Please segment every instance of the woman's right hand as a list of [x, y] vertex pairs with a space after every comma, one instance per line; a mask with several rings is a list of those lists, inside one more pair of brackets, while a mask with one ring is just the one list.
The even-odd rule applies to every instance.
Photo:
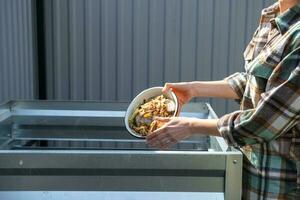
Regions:
[[178, 99], [179, 107], [178, 109], [179, 111], [180, 112], [183, 105], [187, 103], [194, 97], [192, 89], [191, 84], [190, 82], [182, 82], [178, 83], [166, 83], [162, 90], [164, 92], [166, 92], [170, 90], [174, 92]]

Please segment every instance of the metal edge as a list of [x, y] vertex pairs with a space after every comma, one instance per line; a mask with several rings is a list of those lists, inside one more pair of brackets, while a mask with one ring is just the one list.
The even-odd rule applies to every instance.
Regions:
[[243, 155], [239, 152], [218, 152], [198, 151], [171, 151], [165, 150], [149, 151], [135, 150], [137, 151], [127, 150], [87, 150], [83, 151], [79, 150], [37, 150], [33, 151], [29, 150], [0, 150], [1, 155], [2, 154], [20, 154], [20, 155], [28, 153], [31, 154], [52, 154], [50, 153], [59, 154], [78, 154], [82, 155], [89, 154], [129, 154], [127, 155], [134, 154], [151, 154], [149, 155], [157, 154], [161, 154], [166, 155], [164, 154], [175, 155], [219, 155], [221, 156], [232, 155], [240, 156]]
[[236, 153], [238, 154], [228, 154], [226, 157], [226, 161], [225, 188], [225, 200], [239, 200], [241, 199], [242, 185], [242, 162], [243, 164], [242, 158], [242, 154], [240, 153]]
[[[146, 169], [150, 167], [155, 168], [185, 169], [204, 170], [202, 169], [213, 170], [221, 170], [224, 172], [221, 177], [225, 178], [226, 162], [227, 155], [223, 153], [206, 152], [204, 153], [174, 152], [170, 151], [166, 152], [160, 151], [126, 151], [104, 150], [98, 151], [94, 150], [85, 152], [79, 150], [73, 151], [49, 150], [43, 151], [39, 150], [35, 151], [27, 150], [0, 150], [0, 170], [5, 169], [12, 169], [16, 168], [21, 169], [41, 169], [54, 168], [59, 169], [72, 168], [76, 169], [77, 168], [87, 169], [94, 168], [111, 168], [115, 169], [124, 168], [142, 168]], [[21, 161], [22, 165], [18, 165]], [[39, 160], [39, 163], [34, 161]], [[178, 164], [179, 161], [182, 164]]]
[[[229, 147], [226, 142], [222, 137], [215, 137], [215, 138], [220, 146], [221, 150], [224, 152], [228, 151], [229, 149]], [[209, 116], [208, 119], [218, 119], [218, 116], [217, 115], [212, 108], [210, 104], [206, 102], [207, 103], [205, 103], [208, 108], [209, 112]]]
[[12, 116], [11, 111], [11, 101], [7, 101], [7, 102], [0, 105], [0, 122], [2, 122], [11, 117]]
[[8, 139], [12, 137], [11, 131], [11, 127], [9, 126], [11, 122], [11, 115], [12, 117], [11, 108], [11, 101], [8, 101], [0, 105], [0, 135], [1, 139], [6, 140], [6, 141], [0, 143], [0, 148], [2, 148], [12, 140], [10, 139]]

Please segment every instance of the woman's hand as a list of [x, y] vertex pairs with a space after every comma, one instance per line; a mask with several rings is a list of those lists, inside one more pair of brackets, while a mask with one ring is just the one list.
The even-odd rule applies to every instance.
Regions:
[[190, 118], [182, 117], [162, 118], [154, 118], [160, 123], [164, 123], [164, 125], [146, 137], [147, 143], [151, 146], [155, 148], [163, 149], [167, 149], [171, 146], [188, 137], [194, 134], [198, 134], [214, 136], [221, 136], [217, 127], [217, 123], [218, 119], [204, 119]]
[[184, 139], [192, 135], [191, 122], [194, 118], [175, 117], [171, 117], [173, 118], [156, 118], [154, 119], [161, 123], [165, 123], [163, 126], [147, 136], [147, 142], [150, 146], [161, 149], [166, 149]]
[[165, 92], [171, 90], [174, 92], [178, 99], [179, 106], [178, 109], [180, 113], [182, 106], [190, 101], [193, 97], [193, 92], [191, 86], [191, 82], [181, 82], [179, 83], [166, 83], [162, 91]]

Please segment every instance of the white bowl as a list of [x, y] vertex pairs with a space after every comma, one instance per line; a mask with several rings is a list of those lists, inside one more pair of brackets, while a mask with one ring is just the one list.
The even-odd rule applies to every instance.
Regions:
[[163, 95], [169, 99], [173, 100], [175, 103], [176, 108], [173, 116], [176, 116], [178, 112], [178, 101], [176, 96], [173, 91], [169, 91], [166, 93], [162, 93], [162, 91], [163, 87], [153, 87], [143, 91], [134, 98], [130, 104], [126, 112], [125, 117], [125, 124], [126, 128], [130, 134], [136, 137], [141, 138], [145, 138], [145, 136], [142, 136], [134, 131], [129, 125], [129, 119], [138, 106], [139, 106], [144, 103], [142, 102], [146, 99], [147, 100], [152, 98], [163, 94]]

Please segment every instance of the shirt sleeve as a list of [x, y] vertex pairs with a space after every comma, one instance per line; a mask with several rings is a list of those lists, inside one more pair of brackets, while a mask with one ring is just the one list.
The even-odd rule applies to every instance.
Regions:
[[224, 80], [228, 82], [229, 86], [234, 90], [237, 95], [238, 95], [239, 99], [236, 99], [237, 102], [240, 103], [243, 97], [243, 96], [247, 82], [247, 74], [243, 72], [238, 72], [234, 74], [233, 74], [226, 78]]
[[219, 119], [217, 125], [220, 132], [228, 144], [236, 147], [251, 144], [268, 142], [278, 137], [300, 122], [300, 66], [299, 62], [300, 58], [300, 53], [296, 51], [296, 54], [292, 54], [285, 64], [290, 65], [288, 67], [295, 66], [287, 79], [278, 86], [262, 94], [259, 102], [257, 108], [241, 111], [237, 111], [226, 115]]

